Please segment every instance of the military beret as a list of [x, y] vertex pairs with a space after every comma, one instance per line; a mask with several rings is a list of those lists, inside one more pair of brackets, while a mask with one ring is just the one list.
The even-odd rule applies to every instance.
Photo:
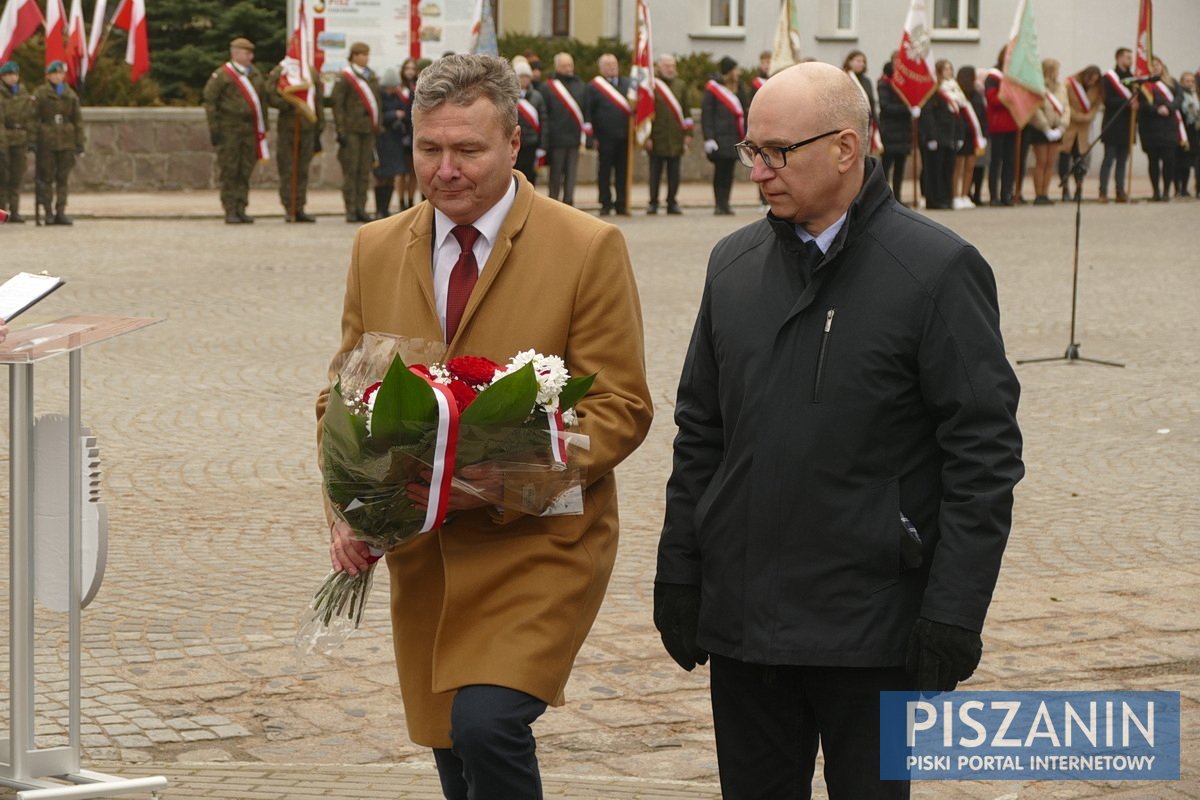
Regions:
[[59, 72], [66, 72], [66, 64], [60, 60], [54, 60], [46, 68], [45, 72], [48, 74]]
[[0, 68], [0, 75], [19, 73], [19, 65], [14, 61], [10, 60], [2, 65]]
[[351, 44], [349, 51], [349, 55], [352, 56], [360, 54], [370, 54], [370, 48], [366, 43], [360, 42], [355, 42]]
[[230, 42], [230, 47], [248, 50], [252, 52], [255, 50], [255, 43], [244, 37], [238, 37]]

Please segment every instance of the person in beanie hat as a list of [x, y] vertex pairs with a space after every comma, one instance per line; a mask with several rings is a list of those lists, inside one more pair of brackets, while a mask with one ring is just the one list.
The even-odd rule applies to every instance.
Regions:
[[8, 211], [10, 223], [23, 223], [26, 219], [19, 214], [20, 191], [27, 165], [27, 150], [33, 150], [36, 145], [32, 138], [34, 108], [32, 95], [23, 88], [20, 82], [19, 64], [11, 60], [0, 66], [0, 207]]
[[733, 58], [726, 56], [719, 61], [719, 74], [712, 77], [706, 84], [702, 104], [702, 127], [705, 156], [714, 164], [713, 185], [716, 215], [730, 215], [734, 213], [730, 205], [730, 198], [737, 156], [735, 146], [745, 135], [745, 108], [747, 104], [741, 89], [740, 68]]
[[368, 66], [370, 54], [369, 46], [361, 42], [354, 42], [349, 49], [348, 64], [342, 71], [331, 93], [331, 99], [339, 149], [338, 158], [343, 174], [343, 195], [345, 218], [348, 223], [366, 222], [372, 219], [366, 212], [367, 189], [371, 183], [372, 165], [374, 157], [375, 138], [380, 128], [380, 86], [378, 77]]
[[227, 224], [253, 223], [253, 219], [246, 214], [251, 176], [259, 158], [259, 132], [265, 135], [266, 111], [264, 102], [265, 88], [262, 78], [253, 65], [255, 44], [243, 36], [230, 41], [230, 60], [212, 73], [202, 93], [212, 145], [216, 148], [221, 201]]
[[67, 201], [69, 175], [74, 166], [76, 157], [84, 152], [84, 138], [80, 101], [73, 89], [65, 82], [66, 64], [56, 59], [46, 69], [46, 82], [34, 92], [34, 118], [36, 150], [36, 202], [45, 212], [45, 225], [70, 225], [73, 221], [64, 214]]

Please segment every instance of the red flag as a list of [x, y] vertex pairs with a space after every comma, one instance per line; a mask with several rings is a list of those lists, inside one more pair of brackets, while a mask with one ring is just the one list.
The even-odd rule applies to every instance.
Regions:
[[649, 136], [651, 127], [655, 114], [655, 81], [651, 51], [651, 35], [650, 18], [646, 0], [637, 0], [635, 45], [631, 67], [631, 77], [636, 87], [637, 93], [634, 121], [637, 143], [642, 144]]
[[44, 19], [41, 11], [34, 0], [9, 0], [0, 19], [0, 63], [7, 62], [15, 49], [36, 32], [38, 28], [44, 24]]
[[150, 63], [148, 41], [148, 32], [145, 9], [145, 0], [121, 0], [113, 19], [112, 26], [129, 32], [126, 53], [126, 62], [131, 65], [130, 80], [135, 82], [150, 69]]
[[96, 63], [99, 49], [102, 40], [107, 18], [106, 14], [107, 0], [96, 0], [94, 8], [91, 28], [88, 40], [88, 57], [89, 63]]
[[70, 12], [68, 16], [68, 33], [65, 59], [68, 69], [67, 79], [71, 86], [78, 88], [86, 76], [90, 63], [81, 0], [72, 0]]
[[1152, 0], [1141, 0], [1139, 10], [1135, 57], [1133, 72], [1134, 77], [1148, 77], [1150, 73], [1150, 62], [1153, 58], [1152, 43]]
[[45, 23], [45, 58], [44, 63], [47, 67], [55, 61], [66, 62], [66, 48], [64, 40], [66, 28], [66, 14], [61, 0], [47, 0]]
[[922, 0], [912, 0], [900, 45], [893, 63], [893, 87], [910, 107], [921, 107], [936, 89], [937, 84], [931, 56], [930, 33], [926, 2]]
[[312, 38], [308, 23], [304, 0], [299, 0], [296, 11], [296, 23], [289, 41], [286, 57], [280, 62], [282, 69], [277, 85], [280, 95], [297, 107], [300, 112], [311, 121], [315, 121], [317, 117], [311, 65], [313, 56]]

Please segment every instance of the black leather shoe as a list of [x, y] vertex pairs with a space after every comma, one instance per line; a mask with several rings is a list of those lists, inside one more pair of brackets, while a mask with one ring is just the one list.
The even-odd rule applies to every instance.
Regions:
[[249, 216], [243, 212], [238, 212], [237, 215], [241, 223], [246, 224], [251, 224], [255, 222], [254, 218]]
[[316, 223], [316, 218], [302, 211], [301, 211], [295, 215], [294, 221], [298, 223]]
[[667, 212], [665, 212], [669, 215], [682, 215], [683, 213], [682, 209], [677, 203], [673, 203], [668, 205]]
[[59, 211], [55, 213], [54, 224], [61, 225], [73, 225], [73, 219], [65, 215], [64, 211]]
[[361, 210], [356, 214], [357, 222], [368, 222], [373, 221], [374, 218], [368, 214], [367, 214], [365, 210]]
[[241, 218], [235, 212], [230, 212], [226, 214], [224, 220], [225, 224], [241, 224], [242, 222]]
[[356, 224], [360, 222], [357, 214], [352, 212], [345, 215], [345, 221], [348, 223], [352, 223]]
[[7, 221], [10, 224], [21, 224], [26, 222], [26, 218], [19, 214], [14, 212], [9, 217]]
[[658, 207], [657, 203], [652, 203], [647, 206], [646, 213], [648, 215], [656, 215], [658, 212]]

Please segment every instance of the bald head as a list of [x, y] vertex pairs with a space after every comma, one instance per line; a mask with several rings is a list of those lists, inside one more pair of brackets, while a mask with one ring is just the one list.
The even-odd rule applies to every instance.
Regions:
[[865, 159], [869, 140], [869, 109], [862, 91], [848, 74], [831, 64], [820, 62], [808, 62], [795, 65], [776, 73], [759, 91], [754, 100], [754, 106], [771, 106], [790, 109], [811, 126], [813, 134], [828, 130], [851, 129], [858, 135], [859, 156]]

